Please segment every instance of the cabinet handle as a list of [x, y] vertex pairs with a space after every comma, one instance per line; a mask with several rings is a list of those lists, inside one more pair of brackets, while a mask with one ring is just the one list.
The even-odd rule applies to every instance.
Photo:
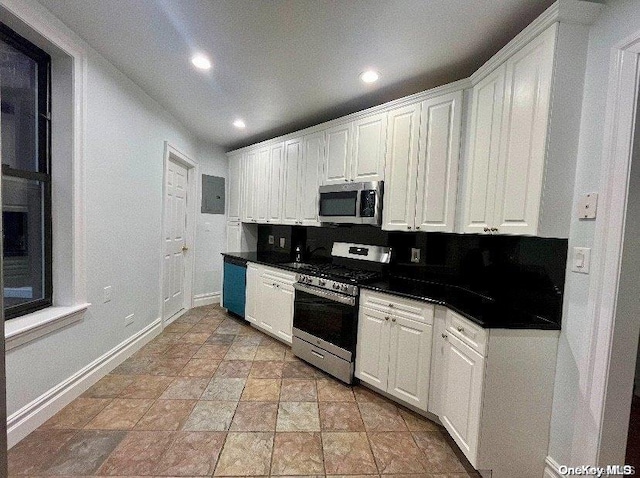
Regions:
[[394, 304], [390, 303], [388, 306], [388, 307], [393, 308], [394, 306]]
[[491, 231], [493, 232], [497, 232], [500, 230], [497, 228], [491, 228]]
[[389, 321], [389, 317], [385, 317], [385, 320], [388, 321]]
[[464, 328], [462, 327], [457, 327], [458, 332], [464, 333], [462, 332], [464, 332]]
[[490, 228], [486, 227], [484, 228], [484, 232], [490, 232]]
[[420, 226], [416, 226], [416, 229], [419, 230], [420, 230]]
[[348, 179], [343, 180], [346, 182], [348, 182]]
[[392, 322], [396, 322], [396, 318], [392, 318]]
[[442, 338], [446, 340], [448, 337], [448, 335], [444, 333], [441, 334]]
[[407, 226], [407, 230], [411, 230], [411, 226]]

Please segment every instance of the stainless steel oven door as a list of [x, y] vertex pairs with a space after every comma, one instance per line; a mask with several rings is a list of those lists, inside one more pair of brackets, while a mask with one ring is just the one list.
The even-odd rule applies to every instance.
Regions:
[[307, 285], [297, 283], [293, 285], [296, 290], [293, 322], [294, 336], [298, 330], [302, 338], [346, 360], [352, 360], [355, 350], [357, 331], [357, 302], [355, 297], [345, 295]]

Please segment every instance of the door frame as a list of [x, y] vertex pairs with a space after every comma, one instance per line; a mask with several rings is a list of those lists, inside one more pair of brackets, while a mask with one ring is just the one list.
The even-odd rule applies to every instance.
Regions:
[[[611, 56], [606, 108], [604, 138], [601, 168], [601, 203], [595, 229], [593, 273], [589, 291], [588, 314], [594, 319], [588, 350], [588, 362], [581, 388], [586, 402], [576, 411], [575, 424], [582, 423], [583, 457], [596, 464], [623, 464], [624, 459], [631, 399], [628, 377], [634, 375], [640, 324], [631, 325], [625, 322], [625, 317], [617, 316], [617, 307], [630, 176], [633, 153], [633, 142], [640, 85], [640, 30], [614, 46]], [[630, 327], [636, 332], [629, 336]], [[628, 346], [631, 338], [634, 345]]]
[[[160, 296], [160, 306], [162, 327], [164, 328], [193, 306], [193, 288], [195, 276], [195, 260], [196, 214], [196, 210], [198, 202], [198, 189], [199, 167], [197, 163], [167, 141], [164, 141], [163, 170], [162, 197], [161, 244], [160, 264], [161, 270], [159, 286]], [[186, 207], [186, 243], [190, 246], [185, 258], [185, 272], [184, 289], [183, 310], [174, 315], [170, 319], [165, 317], [163, 292], [164, 278], [166, 273], [164, 265], [164, 239], [166, 206], [165, 200], [169, 161], [173, 161], [187, 168], [188, 176]]]

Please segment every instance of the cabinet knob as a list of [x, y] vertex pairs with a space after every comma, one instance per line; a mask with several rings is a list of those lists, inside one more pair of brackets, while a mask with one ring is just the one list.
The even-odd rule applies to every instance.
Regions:
[[497, 228], [491, 228], [491, 231], [493, 232], [497, 232], [500, 230]]
[[392, 318], [392, 322], [396, 322], [396, 318]]
[[389, 321], [389, 317], [385, 317], [385, 320], [388, 321]]
[[411, 226], [407, 226], [407, 230], [411, 230]]
[[484, 228], [484, 232], [490, 232], [490, 228], [486, 227]]
[[419, 230], [420, 230], [420, 226], [416, 226], [416, 229]]
[[464, 332], [464, 328], [462, 327], [457, 327], [458, 332], [464, 333], [462, 332]]
[[390, 303], [388, 306], [388, 307], [393, 308], [394, 306], [394, 304]]
[[346, 182], [348, 182], [348, 179], [343, 180]]
[[444, 333], [441, 334], [442, 338], [446, 340], [448, 337], [448, 335]]

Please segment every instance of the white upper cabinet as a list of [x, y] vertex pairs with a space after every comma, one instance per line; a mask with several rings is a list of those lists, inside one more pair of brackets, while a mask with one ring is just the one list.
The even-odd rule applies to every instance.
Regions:
[[383, 112], [354, 121], [353, 131], [354, 137], [350, 180], [358, 182], [373, 181], [379, 181], [384, 179], [385, 154], [387, 127], [387, 112]]
[[227, 221], [241, 221], [241, 207], [242, 185], [242, 171], [243, 153], [229, 155], [228, 160], [228, 191], [227, 195], [228, 199]]
[[467, 178], [465, 191], [463, 232], [538, 235], [539, 229], [544, 177], [547, 158], [548, 127], [551, 110], [552, 86], [557, 30], [557, 25], [553, 25], [516, 53], [473, 88], [472, 110], [470, 128], [470, 147], [467, 164]]
[[388, 129], [387, 133], [388, 143], [386, 151], [385, 176], [383, 203], [383, 229], [388, 230], [411, 231], [414, 225], [417, 180], [416, 176], [418, 157], [421, 103], [417, 103], [395, 109], [388, 113]]
[[269, 208], [267, 222], [272, 223], [280, 223], [282, 215], [283, 169], [284, 143], [278, 143], [270, 147], [270, 162], [269, 166], [270, 170], [267, 181], [269, 192]]
[[268, 218], [269, 212], [270, 175], [270, 148], [266, 147], [258, 151], [257, 162], [257, 167], [254, 173], [255, 174], [253, 186], [256, 190], [255, 220], [259, 223], [266, 223]]
[[282, 223], [293, 225], [298, 224], [299, 218], [299, 203], [301, 199], [300, 190], [301, 185], [299, 181], [300, 176], [299, 170], [304, 166], [302, 152], [303, 145], [301, 137], [286, 142], [284, 148], [283, 175], [283, 182], [282, 193], [283, 197], [282, 216]]
[[256, 150], [247, 152], [243, 162], [243, 174], [244, 178], [243, 185], [242, 218], [242, 222], [256, 222], [256, 199], [257, 195], [256, 178], [256, 171], [258, 164], [258, 154]]
[[325, 139], [326, 143], [325, 150], [324, 179], [324, 185], [344, 183], [350, 181], [350, 174], [352, 151], [353, 123], [349, 122], [325, 130]]
[[300, 176], [299, 201], [300, 208], [298, 214], [299, 224], [307, 226], [316, 226], [320, 225], [318, 218], [319, 208], [319, 187], [321, 183], [323, 171], [324, 144], [325, 138], [324, 132], [318, 132], [304, 136], [303, 141], [303, 157], [299, 171]]
[[390, 230], [410, 231], [414, 230], [452, 232], [455, 225], [455, 218], [461, 126], [463, 91], [458, 91], [392, 110], [388, 113], [387, 144], [383, 216], [383, 229]]
[[450, 232], [454, 231], [457, 192], [463, 91], [453, 93], [423, 101], [421, 116], [420, 149], [418, 164], [416, 214], [415, 229], [423, 231], [433, 231]]

